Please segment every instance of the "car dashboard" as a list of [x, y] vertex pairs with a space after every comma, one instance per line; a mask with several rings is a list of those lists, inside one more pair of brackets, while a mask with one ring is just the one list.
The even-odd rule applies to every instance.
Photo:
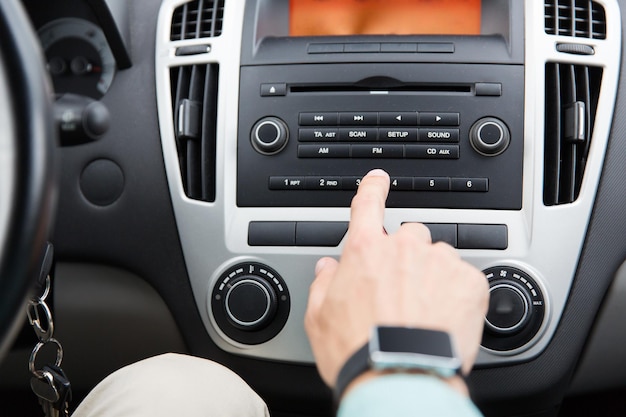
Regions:
[[[56, 0], [43, 7], [35, 0], [23, 0], [40, 38], [58, 101], [69, 94], [103, 107], [107, 121], [99, 132], [77, 140], [71, 121], [60, 116], [61, 136], [74, 134], [73, 141], [61, 141], [59, 205], [52, 239], [58, 256], [53, 291], [58, 338], [65, 346], [67, 371], [78, 392], [85, 392], [115, 368], [160, 352], [179, 351], [221, 362], [242, 376], [268, 403], [274, 415], [331, 415], [331, 394], [318, 377], [302, 323], [316, 260], [323, 256], [339, 257], [348, 226], [350, 201], [363, 175], [373, 168], [384, 168], [392, 176], [384, 227], [391, 234], [407, 221], [427, 224], [434, 240], [455, 246], [464, 260], [483, 270], [490, 285], [491, 302], [476, 367], [468, 382], [473, 399], [487, 416], [555, 415], [564, 397], [624, 388], [626, 358], [620, 349], [626, 273], [619, 269], [626, 258], [625, 189], [621, 83], [623, 2], [615, 0], [488, 0], [454, 1], [454, 12], [432, 2], [399, 2], [381, 7], [379, 1], [179, 0], [150, 1]], [[0, 369], [0, 387], [14, 390], [26, 383], [27, 342], [23, 336]], [[365, 9], [359, 26], [350, 20]], [[422, 20], [401, 19], [406, 13]]]

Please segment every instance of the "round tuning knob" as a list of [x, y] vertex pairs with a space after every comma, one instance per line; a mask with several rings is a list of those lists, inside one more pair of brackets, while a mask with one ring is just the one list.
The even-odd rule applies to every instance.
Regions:
[[272, 320], [275, 314], [277, 306], [277, 300], [275, 292], [271, 285], [264, 278], [254, 275], [248, 275], [240, 278], [229, 284], [225, 298], [225, 307], [228, 318], [233, 326], [246, 330], [252, 330], [262, 328], [268, 325]]
[[508, 148], [510, 141], [510, 133], [508, 128], [502, 120], [492, 117], [485, 117], [475, 122], [471, 128], [469, 133], [470, 143], [475, 150], [482, 155], [487, 156], [496, 156], [502, 153]]
[[529, 344], [537, 334], [543, 322], [545, 314], [545, 300], [537, 282], [528, 274], [516, 268], [499, 266], [487, 269], [484, 272], [489, 282], [490, 290], [490, 297], [488, 313], [485, 318], [485, 329], [483, 334], [482, 345], [487, 348], [495, 351], [506, 352], [521, 348]]
[[288, 319], [290, 308], [290, 298], [286, 283], [276, 271], [266, 265], [252, 262], [236, 264], [222, 273], [214, 285], [209, 303], [209, 308], [218, 327], [229, 338], [240, 343], [253, 345], [265, 342], [273, 338], [282, 330]]
[[260, 153], [267, 155], [272, 155], [281, 151], [286, 145], [289, 138], [289, 131], [287, 126], [284, 121], [276, 117], [265, 117], [257, 122], [253, 127], [251, 133], [251, 142], [254, 148]]

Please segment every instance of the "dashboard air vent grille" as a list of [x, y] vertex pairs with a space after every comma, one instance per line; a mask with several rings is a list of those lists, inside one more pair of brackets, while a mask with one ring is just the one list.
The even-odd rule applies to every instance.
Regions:
[[171, 69], [171, 76], [173, 111], [176, 142], [181, 170], [181, 175], [185, 192], [189, 198], [210, 202], [215, 201], [215, 161], [217, 109], [218, 72], [219, 68], [218, 64], [179, 66]]
[[606, 39], [606, 18], [604, 8], [596, 2], [589, 0], [545, 0], [545, 30], [547, 34], [596, 39]]
[[592, 135], [603, 69], [581, 65], [550, 63], [546, 65], [545, 142], [544, 167], [544, 204], [549, 206], [574, 202], [579, 194]]
[[224, 10], [224, 0], [194, 0], [184, 4], [175, 9], [172, 20], [170, 41], [203, 38], [221, 36]]

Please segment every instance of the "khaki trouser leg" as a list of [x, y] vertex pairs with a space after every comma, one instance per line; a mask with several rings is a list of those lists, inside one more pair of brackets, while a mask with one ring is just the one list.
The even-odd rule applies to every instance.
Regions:
[[72, 417], [139, 417], [143, 416], [158, 417], [184, 416], [233, 417], [268, 417], [269, 413], [265, 404], [261, 399], [241, 378], [225, 367], [210, 361], [194, 357], [176, 354], [166, 354], [144, 360], [118, 370], [99, 383], [80, 405]]

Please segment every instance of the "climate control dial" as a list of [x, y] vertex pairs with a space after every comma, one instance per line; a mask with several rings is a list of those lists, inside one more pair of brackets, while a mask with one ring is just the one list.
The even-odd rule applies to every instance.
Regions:
[[257, 344], [265, 342], [277, 335], [284, 326], [288, 318], [290, 307], [290, 299], [286, 284], [277, 272], [264, 264], [250, 262], [237, 264], [224, 272], [219, 278], [212, 291], [209, 305], [218, 326], [225, 335], [238, 342], [246, 344]]
[[488, 312], [485, 321], [485, 329], [483, 335], [482, 345], [489, 349], [504, 352], [517, 349], [527, 344], [538, 332], [543, 322], [545, 314], [545, 300], [543, 294], [536, 281], [528, 274], [516, 268], [501, 266], [490, 268], [484, 271], [490, 286], [490, 299]]

